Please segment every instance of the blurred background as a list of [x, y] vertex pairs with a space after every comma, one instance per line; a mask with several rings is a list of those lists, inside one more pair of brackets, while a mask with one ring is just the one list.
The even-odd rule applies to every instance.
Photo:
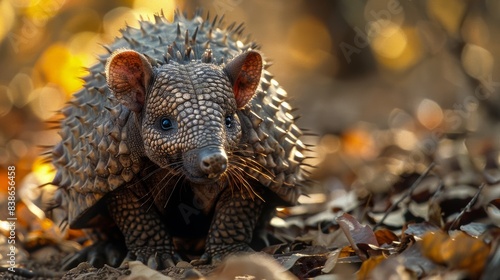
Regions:
[[[81, 77], [86, 75], [85, 68], [96, 62], [96, 55], [105, 52], [101, 45], [110, 43], [126, 23], [135, 27], [140, 17], [152, 19], [154, 14], [163, 11], [167, 18], [173, 19], [173, 9], [178, 8], [191, 16], [198, 7], [211, 14], [224, 14], [227, 25], [234, 21], [246, 23], [245, 33], [259, 43], [265, 56], [274, 62], [270, 70], [289, 95], [291, 104], [300, 108], [299, 125], [317, 134], [319, 156], [315, 163], [321, 165], [317, 176], [345, 176], [345, 171], [381, 155], [388, 143], [400, 150], [415, 153], [410, 161], [420, 163], [418, 156], [425, 156], [445, 139], [471, 135], [493, 135], [488, 145], [496, 145], [495, 129], [500, 107], [498, 64], [494, 62], [500, 55], [500, 25], [500, 0], [429, 0], [425, 1], [397, 0], [322, 0], [252, 1], [230, 0], [191, 1], [148, 0], [0, 0], [0, 163], [0, 175], [3, 191], [7, 166], [15, 164], [19, 181], [32, 170], [37, 182], [51, 181], [51, 166], [39, 159], [39, 153], [59, 140], [56, 131], [49, 129], [55, 113], [82, 85]], [[401, 169], [410, 160], [406, 157], [391, 165]], [[363, 172], [369, 182], [377, 172]]]

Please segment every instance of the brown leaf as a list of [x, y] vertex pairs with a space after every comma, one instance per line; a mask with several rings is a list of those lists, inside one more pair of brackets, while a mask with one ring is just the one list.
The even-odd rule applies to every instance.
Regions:
[[444, 264], [453, 269], [461, 269], [466, 270], [471, 277], [477, 277], [482, 271], [488, 257], [490, 250], [489, 246], [481, 240], [471, 237], [460, 231], [452, 238], [443, 232], [439, 231], [437, 232], [431, 232], [424, 235], [422, 242], [422, 253], [427, 257], [437, 263]]
[[436, 263], [441, 264], [445, 264], [445, 261], [441, 253], [441, 248], [442, 244], [448, 240], [449, 236], [441, 231], [429, 232], [425, 234], [422, 239], [422, 254]]
[[358, 243], [363, 243], [372, 244], [378, 246], [379, 244], [372, 229], [367, 225], [362, 225], [352, 216], [346, 213], [345, 213], [336, 220], [352, 245]]
[[[271, 279], [282, 280], [280, 279], [292, 280], [297, 278], [289, 272], [272, 257], [262, 253], [256, 253], [252, 254], [246, 254], [235, 256], [230, 256], [224, 260], [225, 261], [216, 267], [208, 278], [208, 280], [215, 279], [219, 280], [228, 279]], [[247, 278], [237, 278], [243, 276], [252, 276]]]
[[377, 266], [383, 261], [386, 259], [385, 256], [381, 255], [379, 256], [372, 257], [363, 262], [360, 269], [357, 274], [357, 279], [369, 279], [368, 275], [369, 276], [372, 270], [374, 270], [376, 266]]
[[362, 260], [366, 259], [366, 255], [360, 251], [357, 245], [359, 243], [363, 243], [370, 244], [378, 246], [379, 245], [373, 231], [370, 227], [366, 225], [362, 225], [352, 216], [346, 213], [343, 214], [343, 215], [337, 218], [337, 222], [346, 236], [351, 246]]
[[390, 244], [394, 241], [399, 241], [399, 238], [391, 231], [387, 229], [379, 229], [381, 230], [376, 230], [374, 234], [379, 245], [386, 244]]
[[150, 268], [139, 261], [132, 261], [128, 263], [129, 268], [131, 272], [129, 275], [125, 276], [120, 279], [127, 280], [139, 280], [143, 279], [166, 280], [171, 280], [172, 278], [164, 275], [157, 271]]

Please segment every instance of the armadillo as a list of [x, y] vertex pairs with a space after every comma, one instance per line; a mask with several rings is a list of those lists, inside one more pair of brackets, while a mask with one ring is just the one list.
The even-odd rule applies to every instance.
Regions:
[[54, 146], [51, 155], [56, 171], [52, 184], [58, 187], [54, 197], [54, 207], [65, 212], [64, 220], [69, 227], [99, 233], [100, 239], [122, 238], [128, 253], [126, 260], [138, 260], [157, 269], [169, 266], [179, 259], [178, 248], [172, 240], [175, 236], [204, 238], [204, 250], [195, 264], [215, 262], [230, 254], [252, 250], [250, 245], [257, 229], [263, 227], [277, 205], [294, 205], [302, 193], [306, 175], [303, 164], [306, 147], [300, 139], [303, 133], [297, 126], [285, 91], [267, 70], [269, 66], [258, 49], [258, 45], [243, 36], [243, 25], [231, 24], [225, 28], [221, 18], [204, 19], [199, 12], [190, 18], [177, 12], [172, 23], [160, 14], [151, 21], [141, 19], [139, 28], [126, 27], [121, 31], [122, 35], [106, 48], [107, 52], [98, 57], [98, 63], [89, 68], [82, 87], [61, 111], [60, 133], [61, 141]]

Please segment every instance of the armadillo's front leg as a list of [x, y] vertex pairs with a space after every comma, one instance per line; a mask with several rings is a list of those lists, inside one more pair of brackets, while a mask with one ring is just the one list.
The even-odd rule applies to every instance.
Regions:
[[221, 196], [217, 203], [214, 215], [205, 246], [205, 252], [200, 259], [192, 262], [193, 265], [205, 264], [211, 261], [214, 263], [220, 262], [224, 257], [232, 253], [254, 251], [249, 247], [255, 227], [263, 208], [263, 202], [260, 198], [250, 199], [243, 199], [237, 193], [233, 194], [230, 190], [226, 190]]
[[158, 213], [154, 209], [148, 209], [151, 205], [140, 200], [141, 194], [136, 193], [130, 188], [125, 187], [111, 194], [109, 201], [108, 208], [115, 222], [120, 229], [125, 238], [126, 245], [129, 252], [125, 261], [130, 260], [136, 260], [140, 261], [154, 269], [161, 269], [175, 265], [173, 259], [174, 253], [171, 238]]

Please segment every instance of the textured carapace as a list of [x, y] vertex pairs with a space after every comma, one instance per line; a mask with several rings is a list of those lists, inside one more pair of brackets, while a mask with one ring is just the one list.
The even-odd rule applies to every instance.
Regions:
[[[59, 187], [57, 196], [60, 204], [67, 208], [67, 220], [73, 228], [88, 227], [98, 212], [96, 207], [104, 196], [118, 189], [142, 180], [141, 173], [152, 162], [154, 166], [171, 170], [171, 176], [179, 175], [194, 183], [204, 183], [214, 181], [226, 181], [230, 187], [240, 189], [236, 194], [251, 197], [255, 195], [247, 181], [252, 180], [271, 190], [285, 203], [294, 204], [301, 193], [303, 151], [307, 149], [298, 138], [303, 134], [294, 123], [291, 106], [285, 101], [286, 93], [266, 69], [269, 65], [255, 49], [259, 47], [241, 36], [243, 26], [232, 24], [225, 28], [221, 24], [222, 19], [203, 20], [199, 13], [190, 20], [177, 13], [173, 22], [168, 22], [162, 15], [155, 16], [154, 22], [141, 21], [139, 29], [128, 27], [122, 30], [122, 36], [106, 48], [109, 52], [99, 57], [100, 62], [89, 69], [89, 75], [84, 78], [85, 85], [61, 112], [63, 116], [60, 133], [62, 141], [53, 148], [53, 162], [58, 172], [52, 183]], [[168, 180], [168, 184], [175, 184], [179, 180]]]

